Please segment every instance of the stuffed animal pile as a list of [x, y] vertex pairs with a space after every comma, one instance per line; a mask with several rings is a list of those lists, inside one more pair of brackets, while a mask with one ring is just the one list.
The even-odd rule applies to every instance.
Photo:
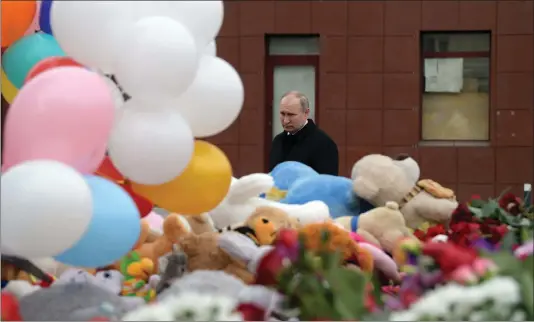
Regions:
[[[152, 226], [146, 219], [141, 220], [141, 233], [135, 247], [120, 260], [106, 267], [88, 269], [66, 266], [49, 259], [45, 265], [26, 261], [26, 267], [2, 260], [3, 295], [15, 297], [16, 313], [23, 320], [60, 321], [120, 320], [131, 321], [138, 319], [154, 320], [152, 306], [178, 300], [185, 292], [195, 292], [199, 297], [224, 295], [239, 300], [240, 312], [257, 320], [278, 319], [290, 319], [286, 316], [280, 316], [281, 296], [275, 289], [268, 290], [258, 286], [258, 270], [265, 270], [265, 263], [279, 258], [280, 245], [291, 242], [284, 239], [282, 232], [293, 231], [302, 239], [302, 247], [319, 258], [324, 252], [337, 252], [341, 254], [335, 265], [376, 276], [385, 286], [402, 280], [397, 265], [391, 256], [400, 240], [417, 240], [412, 231], [424, 223], [447, 223], [458, 205], [453, 192], [430, 180], [420, 180], [418, 164], [411, 158], [395, 159], [382, 155], [367, 155], [354, 165], [351, 178], [321, 175], [305, 165], [295, 162], [285, 162], [279, 165], [269, 174], [253, 174], [234, 180], [226, 198], [213, 210], [198, 216], [170, 213], [164, 213], [161, 226]], [[298, 255], [288, 250], [283, 257], [292, 258]], [[193, 317], [182, 317], [186, 320], [199, 320]]]

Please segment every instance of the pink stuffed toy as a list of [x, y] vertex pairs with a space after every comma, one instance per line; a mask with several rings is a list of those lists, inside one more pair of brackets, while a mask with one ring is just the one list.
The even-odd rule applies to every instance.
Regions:
[[356, 233], [352, 232], [351, 231], [350, 235], [353, 240], [357, 242], [359, 246], [369, 251], [372, 255], [374, 260], [374, 264], [377, 269], [383, 273], [386, 277], [395, 282], [399, 282], [401, 278], [398, 269], [397, 265], [393, 259], [383, 251], [380, 247], [365, 241], [365, 239]]

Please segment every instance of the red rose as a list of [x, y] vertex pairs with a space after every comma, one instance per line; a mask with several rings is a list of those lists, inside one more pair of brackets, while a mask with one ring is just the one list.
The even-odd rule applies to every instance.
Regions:
[[473, 215], [466, 204], [459, 204], [457, 208], [454, 211], [451, 218], [451, 223], [462, 222], [470, 222], [474, 220], [475, 219]]
[[275, 241], [275, 245], [283, 246], [284, 247], [288, 249], [296, 249], [298, 246], [299, 238], [298, 233], [296, 230], [292, 229], [283, 229], [278, 232], [277, 237]]
[[522, 200], [513, 194], [512, 193], [508, 193], [504, 195], [499, 199], [499, 205], [500, 207], [508, 212], [513, 215], [517, 215], [520, 214], [521, 210], [520, 208], [522, 203]]
[[443, 225], [434, 225], [436, 226], [431, 226], [427, 231], [427, 238], [431, 238], [430, 239], [438, 235], [446, 234], [446, 231]]
[[242, 314], [244, 321], [264, 321], [265, 319], [265, 310], [253, 304], [247, 303], [241, 303], [243, 304], [239, 304], [236, 310]]
[[273, 250], [264, 255], [260, 260], [256, 270], [256, 277], [255, 284], [267, 286], [277, 285], [277, 279], [278, 275], [284, 267], [284, 263], [289, 260], [276, 249]]
[[414, 236], [418, 238], [419, 240], [423, 241], [427, 241], [428, 239], [427, 234], [423, 231], [418, 229], [414, 231]]

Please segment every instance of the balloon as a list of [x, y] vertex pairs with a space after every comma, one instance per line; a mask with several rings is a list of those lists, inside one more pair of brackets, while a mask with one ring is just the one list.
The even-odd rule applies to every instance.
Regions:
[[54, 68], [61, 67], [69, 66], [78, 67], [84, 67], [78, 63], [71, 58], [67, 57], [48, 57], [38, 62], [28, 73], [24, 82], [25, 83], [39, 74], [43, 72]]
[[217, 49], [215, 40], [213, 40], [213, 41], [209, 43], [205, 49], [203, 54], [205, 55], [212, 56], [216, 56], [217, 54]]
[[5, 73], [3, 69], [1, 71], [1, 92], [5, 99], [7, 103], [11, 104], [18, 92], [18, 89], [10, 82]]
[[142, 218], [149, 214], [153, 208], [153, 204], [147, 199], [135, 193], [126, 181], [123, 175], [116, 169], [108, 156], [106, 156], [95, 173], [97, 175], [108, 179], [113, 181], [122, 187], [130, 196], [135, 203], [139, 211], [141, 218]]
[[126, 1], [122, 2], [118, 1], [54, 1], [50, 11], [50, 19], [52, 32], [63, 50], [72, 58], [86, 66], [98, 69], [106, 73], [114, 73], [117, 47], [124, 36], [123, 32], [130, 28], [136, 19], [131, 8], [133, 3]]
[[116, 78], [126, 92], [134, 97], [140, 97], [148, 101], [156, 101], [163, 97], [177, 97], [186, 90], [193, 80], [198, 66], [198, 52], [194, 40], [188, 30], [179, 23], [165, 17], [148, 17], [141, 20], [132, 27], [119, 52], [117, 67]]
[[123, 183], [125, 179], [123, 175], [115, 168], [109, 157], [110, 156], [105, 156], [99, 167], [96, 171], [95, 174], [108, 179], [116, 182], [117, 183]]
[[[51, 159], [66, 163], [83, 173], [92, 173], [98, 166], [103, 158], [93, 156], [98, 150], [102, 155], [113, 125], [115, 111], [111, 95], [106, 85], [98, 74], [80, 67], [60, 67], [45, 72], [39, 75], [26, 84], [19, 92], [12, 104], [7, 114], [4, 131], [4, 167], [8, 168], [23, 161], [34, 159]], [[89, 160], [96, 162], [92, 165]]]
[[39, 30], [40, 30], [39, 23], [39, 15], [40, 11], [41, 3], [40, 1], [36, 1], [36, 6], [35, 13], [33, 17], [33, 19], [23, 36], [31, 35], [32, 34]]
[[118, 109], [122, 108], [125, 102], [124, 97], [122, 92], [113, 80], [108, 77], [104, 75], [102, 75], [103, 80], [105, 81], [111, 94], [113, 98], [115, 108]]
[[40, 30], [48, 34], [53, 34], [52, 31], [50, 23], [50, 15], [51, 7], [53, 3], [51, 0], [41, 0], [41, 3], [39, 12], [39, 22]]
[[232, 179], [232, 170], [231, 165], [224, 152], [214, 145], [204, 141], [197, 140], [195, 143], [195, 148], [193, 157], [187, 167], [182, 174], [171, 181], [160, 185], [143, 185], [132, 181], [132, 187], [135, 192], [147, 198], [160, 207], [172, 212], [193, 215], [199, 215], [213, 209], [224, 199], [228, 192]]
[[130, 180], [145, 184], [160, 184], [171, 180], [180, 174], [189, 162], [193, 153], [194, 140], [190, 129], [178, 112], [171, 110], [164, 110], [156, 112], [141, 108], [140, 102], [134, 98], [126, 102], [124, 108], [118, 112], [118, 118], [108, 143], [110, 158], [117, 169]]
[[5, 47], [9, 46], [22, 37], [31, 24], [36, 12], [36, 1], [31, 1], [1, 1], [1, 46]]
[[220, 133], [231, 125], [237, 118], [241, 110], [244, 99], [244, 90], [242, 82], [239, 75], [235, 69], [223, 59], [212, 56], [204, 56], [201, 60], [199, 69], [193, 83], [184, 94], [177, 99], [177, 104], [182, 115], [187, 121], [191, 128], [195, 137], [199, 138], [211, 136]]
[[160, 231], [163, 229], [163, 224], [164, 218], [160, 215], [154, 212], [151, 212], [142, 220], [148, 223], [150, 228]]
[[144, 197], [134, 192], [132, 188], [127, 184], [122, 184], [121, 186], [130, 196], [135, 203], [139, 212], [140, 217], [143, 218], [149, 214], [152, 210], [153, 209], [153, 205], [151, 201]]
[[16, 88], [20, 89], [22, 86], [26, 77], [30, 71], [37, 63], [46, 58], [54, 56], [66, 56], [54, 38], [50, 35], [43, 33], [36, 33], [23, 38], [8, 48], [2, 57], [2, 65], [7, 76]]
[[209, 43], [215, 39], [222, 25], [224, 14], [224, 8], [223, 1], [139, 1], [134, 4], [139, 17], [164, 16], [171, 18], [185, 26], [191, 33], [195, 39], [198, 48], [205, 48]]
[[30, 258], [54, 256], [69, 248], [79, 240], [89, 225], [93, 211], [91, 191], [84, 179], [78, 172], [66, 165], [56, 161], [48, 160], [35, 160], [22, 163], [12, 168], [1, 176], [1, 213], [2, 219], [0, 243], [19, 256]]
[[85, 179], [90, 188], [93, 199], [93, 214], [92, 219], [87, 230], [80, 240], [72, 247], [54, 258], [58, 261], [72, 266], [85, 267], [103, 267], [113, 263], [131, 250], [139, 237], [141, 229], [139, 213], [132, 199], [122, 188], [111, 181], [97, 176], [88, 175]]

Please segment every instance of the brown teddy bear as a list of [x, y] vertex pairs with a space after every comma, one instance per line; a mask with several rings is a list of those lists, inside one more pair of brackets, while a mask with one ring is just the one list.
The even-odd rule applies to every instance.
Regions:
[[288, 213], [279, 208], [266, 206], [262, 206], [257, 208], [243, 223], [232, 225], [218, 231], [221, 233], [225, 231], [236, 231], [250, 238], [259, 246], [272, 244], [279, 230], [283, 228], [291, 228], [296, 229], [301, 226], [299, 220], [293, 217], [290, 217]]
[[408, 227], [414, 229], [418, 228], [422, 223], [438, 223], [443, 224], [448, 222], [458, 205], [453, 191], [443, 187], [431, 180], [418, 180], [419, 168], [416, 162], [409, 157], [402, 160], [394, 160], [390, 157], [378, 154], [372, 154], [364, 157], [355, 163], [352, 171], [353, 189], [358, 196], [378, 207], [385, 206], [388, 201], [393, 201], [397, 203]]
[[247, 283], [252, 283], [254, 280], [254, 274], [249, 271], [245, 262], [232, 256], [227, 252], [220, 248], [218, 243], [220, 234], [216, 232], [208, 232], [196, 235], [191, 233], [181, 237], [178, 246], [187, 256], [187, 265], [188, 271], [205, 270], [220, 270], [237, 277]]
[[[165, 219], [163, 223], [163, 231], [161, 234], [152, 230], [149, 226], [147, 222], [141, 221], [141, 232], [137, 242], [132, 250], [137, 252], [141, 258], [149, 258], [155, 265], [154, 270], [157, 271], [158, 269], [159, 258], [172, 251], [173, 245], [178, 242], [179, 238], [190, 233], [190, 228], [184, 224], [184, 220], [179, 214], [169, 214]], [[104, 269], [111, 269], [120, 270], [120, 264], [122, 259]]]
[[398, 204], [394, 202], [387, 202], [385, 206], [375, 208], [357, 217], [346, 216], [335, 219], [336, 223], [341, 224], [346, 230], [351, 231], [354, 226], [357, 226], [354, 232], [362, 237], [369, 243], [381, 246], [387, 252], [392, 253], [398, 240], [409, 237], [415, 239], [416, 237], [412, 234], [410, 230], [406, 225], [403, 215], [399, 210]]

